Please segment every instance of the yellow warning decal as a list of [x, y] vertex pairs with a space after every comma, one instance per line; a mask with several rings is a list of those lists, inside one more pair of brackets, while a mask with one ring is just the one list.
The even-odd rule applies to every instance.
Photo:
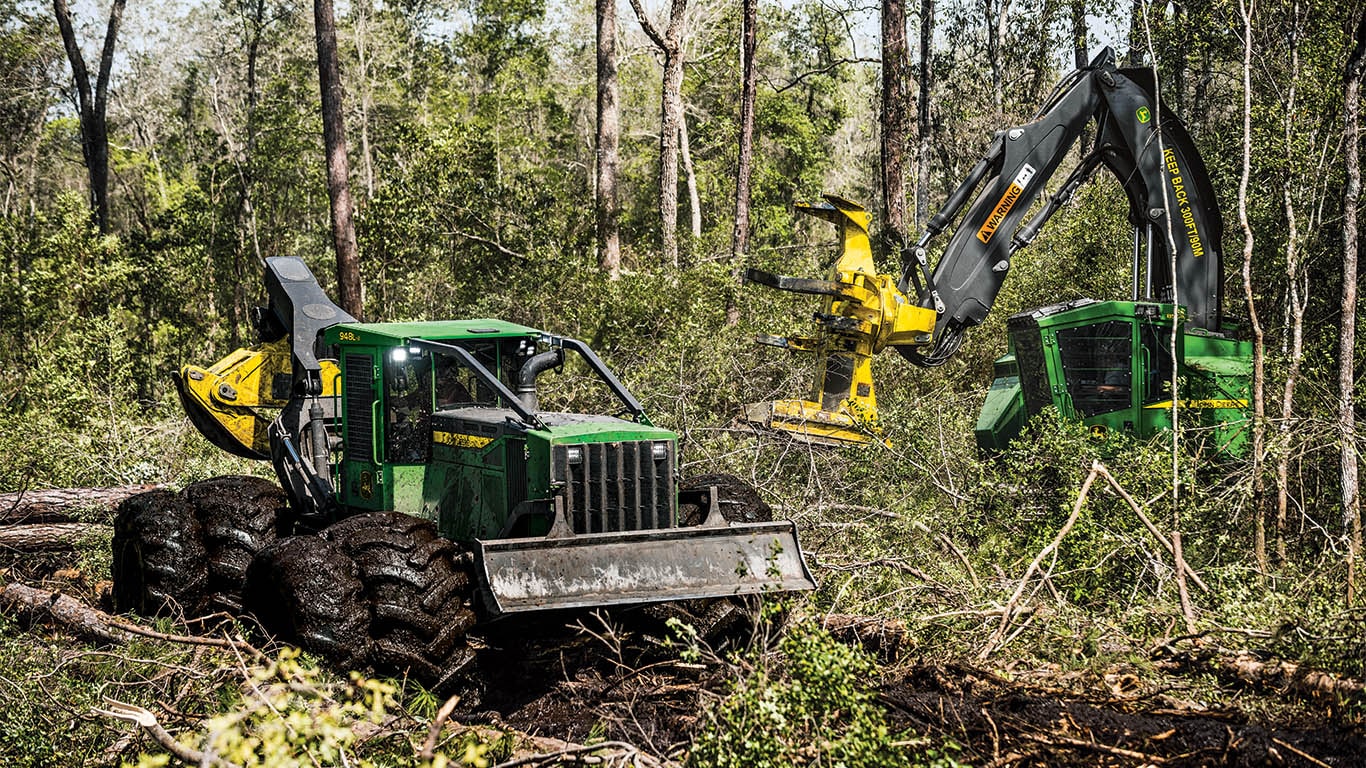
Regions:
[[[1238, 409], [1247, 407], [1248, 401], [1244, 399], [1206, 399], [1202, 400], [1190, 400], [1180, 401], [1179, 406], [1183, 408], [1202, 409]], [[1173, 402], [1169, 400], [1145, 406], [1145, 409], [1170, 409]]]
[[1201, 258], [1205, 253], [1189, 195], [1175, 151], [1171, 148], [1164, 148], [1163, 154], [1165, 166], [1168, 172], [1181, 220], [1179, 224], [1183, 229], [1188, 240], [1193, 258]]
[[493, 438], [468, 434], [439, 431], [433, 431], [433, 442], [453, 447], [475, 449], [484, 448], [492, 442]]
[[1035, 174], [1037, 169], [1028, 164], [1024, 164], [993, 210], [977, 233], [977, 238], [984, 243], [988, 243], [1005, 218], [1010, 212], [1023, 194], [1025, 187]]

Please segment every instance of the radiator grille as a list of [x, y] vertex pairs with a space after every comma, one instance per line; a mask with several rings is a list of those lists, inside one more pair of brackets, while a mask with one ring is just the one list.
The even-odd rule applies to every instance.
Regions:
[[[593, 533], [668, 528], [673, 526], [676, 499], [673, 473], [675, 445], [672, 441], [632, 441], [556, 445], [551, 449], [554, 482], [562, 484], [566, 515], [575, 533]], [[664, 458], [656, 459], [652, 450], [657, 443], [666, 446]]]
[[344, 361], [345, 370], [344, 383], [344, 399], [346, 411], [346, 429], [345, 452], [348, 459], [369, 463], [374, 462], [372, 436], [374, 427], [372, 406], [375, 399], [372, 358], [368, 355], [346, 355]]

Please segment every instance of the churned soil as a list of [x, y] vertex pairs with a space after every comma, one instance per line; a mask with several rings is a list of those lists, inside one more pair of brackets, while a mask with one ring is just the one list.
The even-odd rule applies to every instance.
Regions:
[[[1366, 766], [1366, 739], [1360, 698], [1302, 697], [1286, 688], [1248, 686], [1175, 663], [1160, 663], [1144, 672], [1148, 679], [1127, 668], [1080, 673], [1046, 667], [1008, 675], [967, 664], [890, 662], [878, 693], [893, 728], [934, 744], [956, 743], [958, 761], [975, 766]], [[583, 742], [592, 738], [621, 739], [659, 756], [680, 756], [699, 726], [706, 701], [726, 693], [728, 673], [713, 666], [687, 664], [660, 649], [647, 632], [619, 630], [580, 620], [581, 628], [522, 630], [491, 640], [479, 653], [487, 688], [477, 709], [463, 713], [467, 720], [483, 720], [531, 734]], [[1203, 704], [1193, 699], [1195, 678], [1222, 686], [1205, 692], [1220, 704]]]

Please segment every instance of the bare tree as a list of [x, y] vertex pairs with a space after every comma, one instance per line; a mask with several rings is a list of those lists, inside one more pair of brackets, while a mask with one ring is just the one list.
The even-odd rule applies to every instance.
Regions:
[[362, 295], [358, 250], [353, 220], [353, 206], [349, 184], [349, 165], [343, 108], [344, 96], [339, 73], [335, 23], [332, 0], [314, 0], [315, 32], [320, 82], [322, 115], [333, 243], [336, 256], [339, 302], [342, 309], [359, 318], [362, 314]]
[[1089, 33], [1086, 18], [1087, 14], [1085, 0], [1070, 0], [1071, 22], [1071, 33], [1074, 67], [1079, 69], [1089, 64]]
[[923, 228], [928, 219], [929, 173], [932, 138], [932, 126], [930, 101], [933, 70], [933, 42], [935, 11], [935, 0], [921, 0], [919, 26], [919, 86], [917, 102], [916, 127], [918, 137], [916, 190], [915, 195], [916, 229]]
[[1136, 66], [1143, 63], [1145, 48], [1142, 31], [1144, 27], [1145, 4], [1146, 0], [1132, 0], [1130, 15], [1130, 22], [1128, 40], [1128, 51], [1126, 55], [1127, 61], [1130, 66]]
[[741, 61], [742, 74], [738, 155], [736, 175], [736, 187], [735, 216], [732, 237], [732, 260], [737, 262], [743, 259], [748, 247], [750, 220], [750, 202], [757, 79], [754, 59], [757, 46], [757, 0], [742, 0]]
[[661, 99], [659, 194], [658, 198], [661, 217], [661, 247], [663, 260], [676, 266], [680, 263], [677, 236], [680, 125], [683, 119], [682, 96], [683, 62], [682, 41], [687, 0], [671, 0], [669, 18], [662, 34], [648, 17], [639, 0], [629, 0], [643, 30], [661, 53], [663, 60]]
[[1341, 438], [1340, 471], [1344, 526], [1350, 529], [1346, 601], [1350, 607], [1355, 599], [1355, 569], [1362, 545], [1355, 415], [1353, 406], [1354, 384], [1355, 329], [1359, 233], [1357, 214], [1361, 184], [1359, 148], [1361, 87], [1366, 67], [1366, 12], [1357, 19], [1352, 52], [1346, 65], [1344, 106], [1345, 120], [1345, 160], [1347, 179], [1344, 194], [1344, 252], [1339, 349], [1339, 385], [1338, 424]]
[[1252, 280], [1252, 267], [1255, 239], [1248, 215], [1248, 190], [1251, 173], [1252, 127], [1252, 94], [1251, 85], [1253, 32], [1252, 19], [1255, 0], [1239, 0], [1240, 13], [1243, 23], [1243, 50], [1242, 73], [1243, 96], [1242, 113], [1243, 122], [1241, 174], [1238, 195], [1238, 218], [1244, 237], [1242, 272], [1242, 282], [1253, 338], [1253, 406], [1252, 445], [1253, 501], [1255, 528], [1254, 552], [1260, 573], [1267, 572], [1267, 558], [1265, 536], [1265, 483], [1263, 475], [1263, 463], [1265, 456], [1265, 354], [1264, 330], [1258, 316]]
[[596, 174], [595, 210], [597, 231], [598, 258], [601, 267], [614, 280], [620, 276], [621, 259], [619, 226], [620, 210], [617, 188], [617, 176], [620, 130], [620, 114], [616, 43], [616, 0], [596, 0], [595, 7], [597, 36], [596, 42], [597, 94]]
[[694, 241], [701, 239], [702, 229], [702, 222], [700, 196], [695, 169], [692, 159], [686, 109], [681, 107], [679, 115], [679, 144], [685, 181], [689, 202], [690, 224], [690, 231]]
[[904, 164], [907, 141], [909, 102], [908, 93], [909, 61], [904, 0], [883, 0], [881, 17], [882, 67], [880, 132], [881, 136], [881, 180], [883, 204], [883, 248], [885, 253], [896, 253], [905, 242], [907, 233], [904, 188]]
[[64, 46], [72, 71], [78, 105], [83, 157], [88, 173], [91, 209], [101, 233], [109, 230], [108, 172], [109, 154], [107, 120], [108, 88], [117, 37], [126, 0], [114, 0], [111, 7], [95, 85], [92, 89], [86, 64], [77, 41], [67, 0], [53, 0], [54, 13], [62, 36]]
[[1007, 22], [1013, 0], [980, 0], [980, 8], [986, 36], [987, 63], [991, 78], [994, 113], [998, 118], [1004, 115], [1004, 65], [1002, 51], [1007, 28]]
[[[1304, 354], [1304, 329], [1310, 294], [1309, 273], [1301, 265], [1301, 249], [1300, 210], [1308, 210], [1307, 231], [1315, 231], [1321, 227], [1319, 216], [1326, 193], [1326, 184], [1321, 183], [1325, 166], [1321, 161], [1314, 171], [1315, 184], [1305, 184], [1304, 174], [1289, 162], [1282, 184], [1282, 202], [1286, 220], [1285, 272], [1287, 283], [1287, 298], [1285, 305], [1286, 339], [1282, 344], [1287, 367], [1283, 385], [1278, 430], [1280, 439], [1276, 462], [1276, 551], [1278, 563], [1288, 563], [1287, 542], [1292, 425], [1295, 415], [1295, 394], [1299, 382]], [[1303, 122], [1310, 116], [1298, 113], [1298, 88], [1301, 75], [1300, 40], [1303, 8], [1298, 0], [1291, 3], [1292, 19], [1286, 35], [1290, 63], [1289, 78], [1282, 118], [1283, 137], [1289, 154], [1293, 159], [1296, 140], [1302, 138], [1308, 142], [1304, 149], [1306, 156], [1319, 155], [1318, 131], [1303, 131]], [[1295, 204], [1310, 189], [1315, 190], [1301, 208]]]

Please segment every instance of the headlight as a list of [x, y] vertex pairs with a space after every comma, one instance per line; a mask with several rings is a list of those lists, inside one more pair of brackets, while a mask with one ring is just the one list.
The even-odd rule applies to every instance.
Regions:
[[583, 449], [581, 446], [573, 445], [566, 448], [566, 458], [569, 464], [578, 464], [582, 462], [583, 458]]
[[652, 456], [654, 460], [659, 461], [666, 459], [668, 456], [668, 442], [655, 442], [652, 446]]

